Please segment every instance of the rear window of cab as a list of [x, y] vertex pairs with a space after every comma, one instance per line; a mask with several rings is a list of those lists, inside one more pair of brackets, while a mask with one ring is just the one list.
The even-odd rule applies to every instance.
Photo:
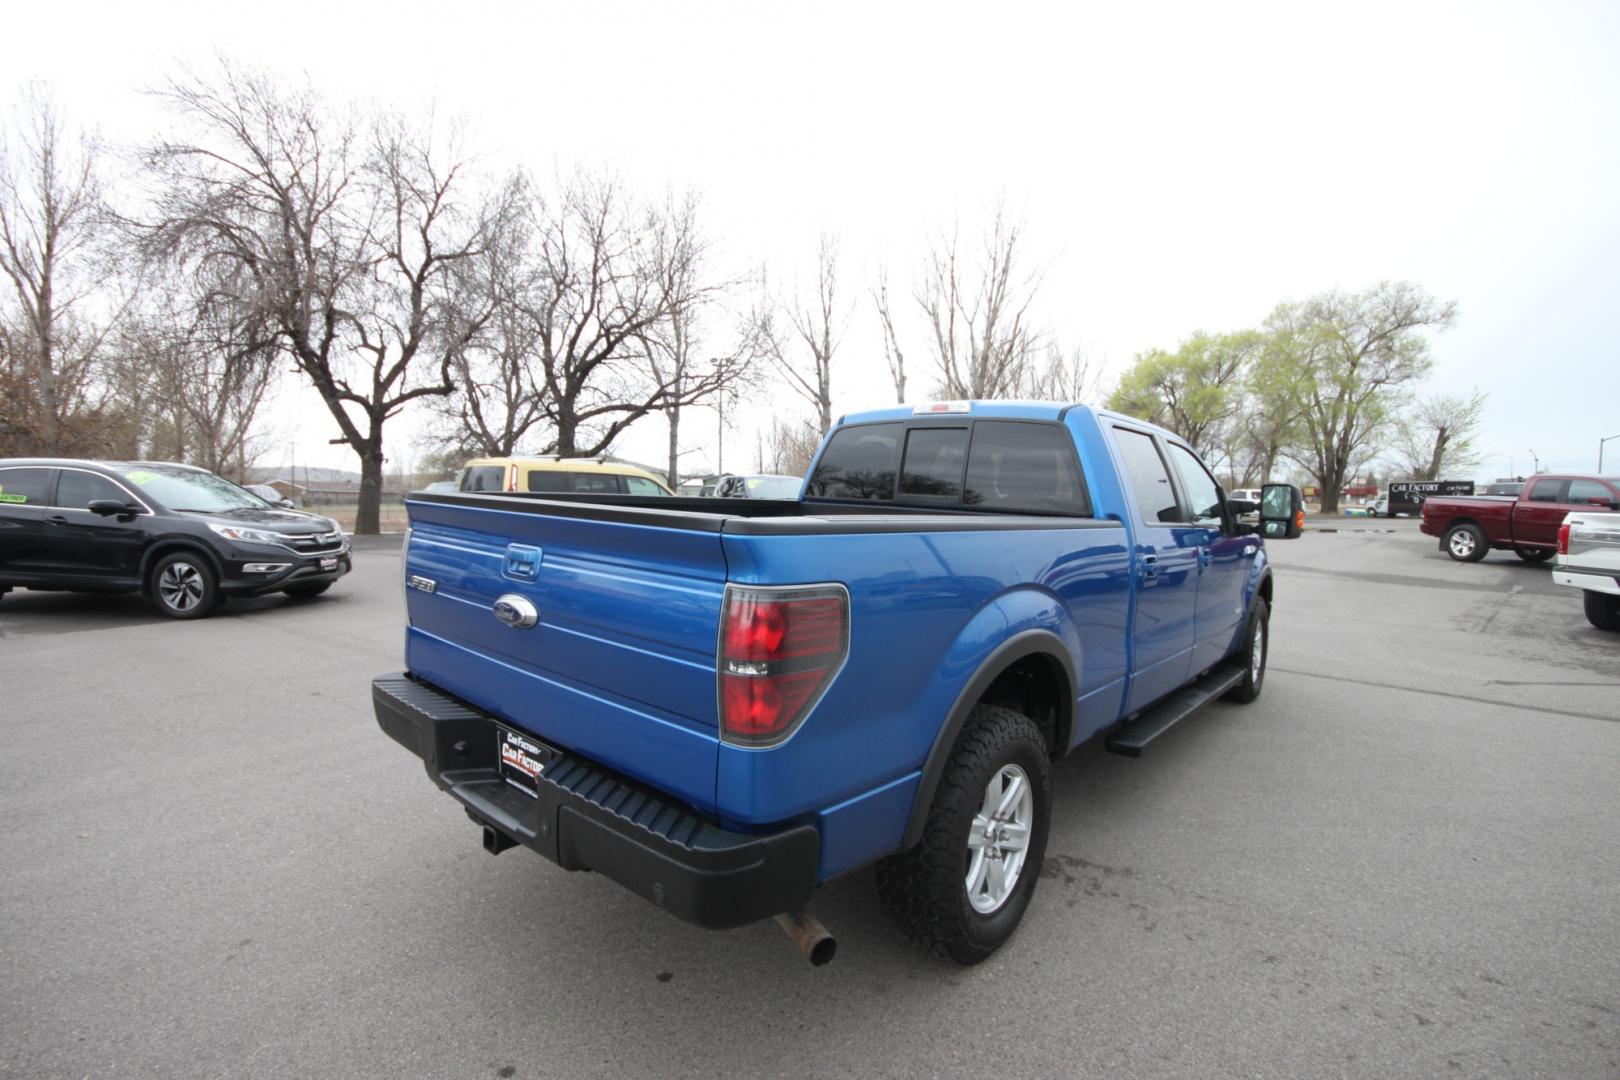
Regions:
[[978, 420], [959, 424], [910, 425], [899, 422], [853, 425], [836, 431], [805, 488], [805, 498], [847, 501], [866, 501], [990, 511], [1089, 516], [1089, 502], [1069, 431], [1057, 423], [1022, 421]]

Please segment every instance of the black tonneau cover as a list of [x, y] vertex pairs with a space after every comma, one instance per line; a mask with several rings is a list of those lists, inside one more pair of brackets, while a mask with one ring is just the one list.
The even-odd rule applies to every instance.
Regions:
[[622, 522], [660, 527], [744, 535], [786, 535], [954, 531], [1039, 530], [1116, 527], [1118, 523], [1065, 515], [1015, 514], [815, 500], [761, 500], [724, 498], [530, 493], [417, 493], [408, 496], [408, 501], [476, 506], [488, 509]]

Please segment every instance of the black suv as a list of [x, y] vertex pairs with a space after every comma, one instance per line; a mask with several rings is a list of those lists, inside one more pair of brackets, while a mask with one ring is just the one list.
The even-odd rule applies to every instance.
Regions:
[[14, 588], [108, 592], [144, 592], [164, 615], [191, 619], [211, 613], [225, 596], [254, 596], [278, 590], [296, 598], [321, 593], [350, 569], [349, 544], [340, 527], [330, 519], [275, 507], [241, 487], [204, 470], [180, 464], [46, 459], [0, 459], [0, 595]]

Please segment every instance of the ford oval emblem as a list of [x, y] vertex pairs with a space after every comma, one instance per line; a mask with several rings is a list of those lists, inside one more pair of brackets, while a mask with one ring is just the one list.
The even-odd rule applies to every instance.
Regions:
[[532, 602], [523, 596], [515, 594], [504, 594], [494, 602], [492, 610], [496, 618], [513, 629], [524, 629], [534, 627], [538, 621], [538, 611]]

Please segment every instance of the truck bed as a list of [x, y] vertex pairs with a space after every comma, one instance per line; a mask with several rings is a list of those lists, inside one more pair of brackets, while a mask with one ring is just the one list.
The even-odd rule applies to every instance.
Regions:
[[[875, 799], [846, 820], [905, 815], [926, 744], [917, 733], [937, 730], [954, 697], [952, 650], [975, 618], [999, 635], [1023, 618], [1062, 633], [1085, 666], [1074, 683], [1121, 695], [1130, 600], [1128, 543], [1125, 528], [1113, 520], [816, 503], [654, 497], [447, 493], [409, 497], [412, 538], [407, 548], [407, 665], [413, 676], [500, 717], [530, 735], [644, 781], [725, 823], [746, 827], [789, 820], [847, 802]], [[719, 740], [716, 648], [726, 583], [755, 585], [843, 583], [851, 594], [849, 658], [808, 722], [792, 738], [794, 754], [760, 752]], [[883, 834], [845, 835], [823, 814], [824, 858], [853, 866]], [[517, 632], [490, 616], [496, 598], [513, 593], [530, 598], [540, 614], [535, 628]], [[1095, 595], [1085, 626], [1063, 625], [1053, 615], [1052, 591], [1078, 587]], [[533, 580], [514, 578], [507, 560], [510, 547], [535, 550]], [[804, 767], [811, 760], [845, 762], [836, 775]], [[1120, 703], [1109, 698], [1094, 714], [1112, 721]]]

